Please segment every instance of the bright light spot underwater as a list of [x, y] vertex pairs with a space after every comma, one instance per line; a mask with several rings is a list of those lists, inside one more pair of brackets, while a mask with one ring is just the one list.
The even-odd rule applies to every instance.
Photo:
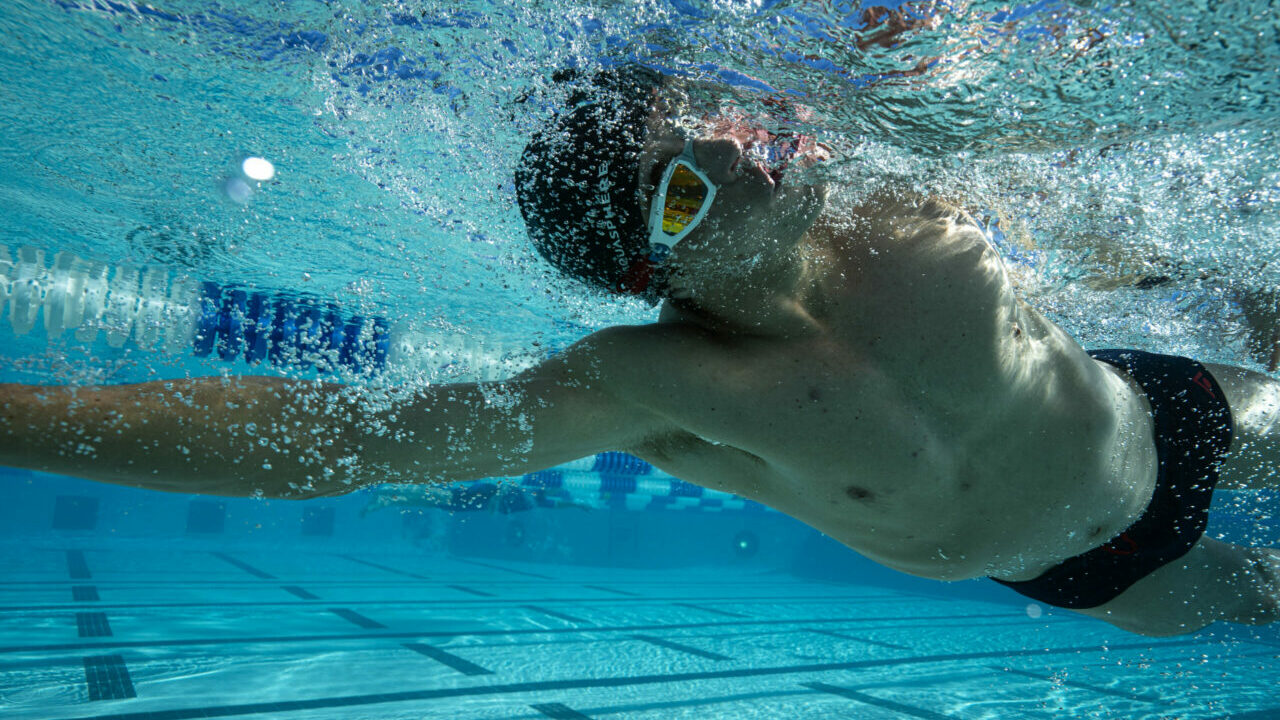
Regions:
[[243, 160], [241, 168], [244, 175], [251, 179], [259, 181], [269, 181], [275, 176], [275, 169], [272, 163], [264, 158], [258, 157], [248, 157]]

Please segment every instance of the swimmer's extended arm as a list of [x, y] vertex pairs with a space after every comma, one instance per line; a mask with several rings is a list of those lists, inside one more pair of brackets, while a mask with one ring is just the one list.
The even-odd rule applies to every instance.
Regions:
[[261, 377], [209, 378], [75, 389], [0, 384], [0, 464], [150, 489], [220, 495], [301, 498], [341, 494], [373, 482], [446, 482], [526, 473], [605, 450], [627, 448], [664, 425], [656, 416], [616, 396], [611, 376], [620, 368], [607, 357], [625, 357], [625, 334], [605, 330], [581, 342], [534, 369], [504, 382], [439, 385], [392, 400], [339, 385]]

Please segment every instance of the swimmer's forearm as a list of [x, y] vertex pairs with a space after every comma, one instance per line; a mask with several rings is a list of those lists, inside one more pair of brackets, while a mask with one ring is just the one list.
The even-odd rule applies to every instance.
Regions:
[[523, 474], [606, 450], [624, 450], [672, 429], [669, 421], [616, 391], [620, 383], [608, 367], [630, 366], [631, 346], [603, 332], [589, 337], [539, 366], [505, 382], [436, 385], [407, 392], [261, 377], [205, 378], [102, 387], [66, 388], [0, 385], [0, 464], [149, 489], [220, 495], [298, 498], [343, 494], [363, 485], [384, 482], [438, 483]]
[[45, 471], [116, 484], [166, 491], [219, 495], [303, 498], [342, 494], [376, 482], [448, 482], [523, 473], [575, 455], [544, 438], [537, 444], [551, 453], [548, 459], [531, 452], [535, 433], [525, 403], [539, 401], [515, 386], [466, 384], [432, 386], [405, 397], [361, 397], [358, 389], [339, 385], [259, 377], [234, 377], [150, 382], [133, 385], [68, 388], [0, 384], [0, 465]]
[[303, 497], [354, 490], [332, 482], [324, 490], [302, 491], [309, 478], [324, 479], [330, 461], [323, 443], [326, 429], [337, 432], [341, 419], [314, 411], [334, 386], [253, 377], [160, 381], [131, 385], [76, 388], [0, 385], [0, 464], [149, 489], [232, 496]]

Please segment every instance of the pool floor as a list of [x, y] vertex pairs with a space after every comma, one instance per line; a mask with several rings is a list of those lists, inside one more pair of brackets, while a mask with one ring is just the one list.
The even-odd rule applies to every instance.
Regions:
[[1149, 640], [1061, 611], [1036, 615], [1019, 606], [898, 592], [884, 587], [817, 583], [778, 573], [706, 567], [659, 571], [532, 565], [435, 555], [337, 554], [287, 546], [199, 547], [156, 542], [83, 547], [68, 539], [43, 547], [11, 542], [0, 547], [0, 716], [11, 720], [236, 718], [421, 720], [425, 718], [663, 718], [1125, 718], [1280, 718], [1280, 634], [1272, 630], [1214, 628], [1194, 636]]

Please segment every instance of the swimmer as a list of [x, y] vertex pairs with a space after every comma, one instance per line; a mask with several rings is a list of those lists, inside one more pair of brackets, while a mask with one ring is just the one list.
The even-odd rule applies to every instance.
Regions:
[[1153, 637], [1191, 632], [1218, 621], [1258, 624], [1274, 621], [1280, 601], [1280, 552], [1233, 545], [1202, 535], [1213, 488], [1275, 488], [1280, 452], [1280, 382], [1250, 370], [1134, 351], [1089, 352], [1015, 294], [999, 258], [967, 213], [938, 199], [888, 192], [836, 213], [823, 185], [804, 182], [801, 167], [822, 160], [822, 148], [804, 137], [780, 137], [734, 122], [691, 127], [677, 121], [666, 79], [641, 68], [607, 71], [528, 144], [515, 175], [520, 208], [536, 250], [561, 271], [604, 291], [662, 302], [658, 323], [603, 329], [505, 382], [433, 385], [390, 407], [364, 407], [338, 385], [260, 377], [213, 378], [77, 389], [0, 385], [0, 463], [132, 486], [195, 493], [301, 498], [341, 494], [391, 476], [439, 483], [524, 474], [604, 451], [627, 451], [684, 480], [762, 502], [805, 522], [877, 562], [902, 572], [945, 581], [988, 576], [1040, 601]]

